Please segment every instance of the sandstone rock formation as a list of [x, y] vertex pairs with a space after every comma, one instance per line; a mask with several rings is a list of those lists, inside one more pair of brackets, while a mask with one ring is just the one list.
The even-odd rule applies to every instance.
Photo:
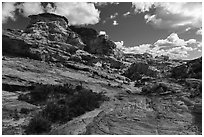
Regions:
[[[115, 57], [119, 58], [119, 52], [115, 48], [116, 46], [113, 41], [106, 38], [106, 36], [99, 36], [98, 32], [93, 29], [89, 28], [81, 27], [68, 26], [68, 21], [65, 17], [49, 13], [42, 13], [44, 14], [33, 15], [29, 16], [31, 20], [25, 31], [18, 31], [8, 30], [3, 32], [3, 49], [4, 53], [17, 54], [20, 56], [26, 56], [28, 57], [46, 61], [59, 62], [57, 61], [64, 62], [69, 60], [81, 62], [92, 65], [100, 60], [96, 59], [92, 54], [98, 54], [103, 61], [104, 55], [113, 55], [114, 57], [108, 60], [112, 67], [116, 68], [120, 68], [120, 64]], [[107, 59], [108, 57], [104, 57]]]
[[185, 64], [178, 66], [172, 69], [172, 77], [177, 78], [193, 78], [202, 79], [202, 57], [199, 58], [194, 60], [192, 60], [190, 61]]
[[41, 60], [49, 62], [50, 61], [55, 61], [53, 62], [60, 61], [66, 61], [69, 57], [71, 52], [73, 55], [78, 48], [78, 47], [68, 44], [59, 42], [55, 42], [45, 43], [43, 41], [39, 40], [31, 40], [22, 36], [24, 34], [20, 35], [16, 35], [8, 31], [4, 31], [3, 33], [2, 40], [3, 45], [2, 43], [3, 54], [8, 54], [21, 56], [25, 57], [29, 57], [29, 58]]
[[29, 24], [25, 30], [25, 34], [22, 36], [28, 37], [32, 39], [34, 38], [35, 39], [47, 42], [51, 41], [68, 43], [78, 47], [81, 49], [83, 49], [85, 45], [84, 44], [79, 37], [78, 34], [75, 33], [69, 29], [68, 25], [68, 21], [65, 17], [49, 13], [42, 13], [44, 14], [33, 15], [29, 16], [30, 18], [31, 19]]
[[106, 35], [99, 35], [98, 32], [93, 29], [90, 28], [80, 27], [71, 26], [70, 28], [75, 32], [80, 35], [80, 37], [82, 40], [86, 45], [84, 49], [86, 51], [90, 53], [94, 54], [109, 55], [114, 53], [113, 51], [116, 47], [115, 43], [109, 39]]

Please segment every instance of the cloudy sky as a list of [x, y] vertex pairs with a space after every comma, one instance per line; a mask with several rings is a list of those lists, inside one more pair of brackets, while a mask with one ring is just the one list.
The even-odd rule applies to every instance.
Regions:
[[181, 2], [177, 3], [155, 2], [124, 2], [120, 3], [114, 2], [86, 3], [75, 3], [71, 2], [65, 3], [60, 3], [56, 2], [50, 3], [43, 3], [37, 2], [33, 3], [29, 2], [25, 3], [14, 3], [8, 2], [2, 4], [2, 23], [3, 29], [11, 28], [14, 29], [24, 29], [29, 21], [28, 15], [48, 12], [62, 15], [68, 18], [70, 25], [83, 25], [94, 28], [98, 31], [105, 31], [113, 41], [115, 41], [118, 47], [127, 53], [150, 53], [155, 56], [160, 55], [167, 55], [173, 58], [191, 59], [199, 57], [202, 55], [202, 2]]

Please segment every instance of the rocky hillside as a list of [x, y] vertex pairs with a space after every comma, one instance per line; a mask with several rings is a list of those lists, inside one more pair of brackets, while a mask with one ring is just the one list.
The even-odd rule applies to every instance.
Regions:
[[185, 64], [178, 66], [173, 69], [172, 70], [172, 77], [177, 78], [191, 78], [202, 79], [202, 57], [199, 58], [194, 60], [189, 61]]
[[160, 134], [170, 135], [172, 134], [195, 135], [202, 134], [202, 58], [187, 62], [180, 60], [172, 60], [165, 56], [153, 58], [150, 54], [126, 54], [116, 48], [115, 43], [106, 35], [100, 35], [95, 29], [77, 26], [69, 26], [66, 18], [62, 16], [48, 13], [44, 13], [37, 15], [31, 15], [29, 24], [25, 30], [4, 30], [2, 34], [2, 47], [3, 51], [2, 64], [2, 128], [3, 134], [45, 134], [54, 135], [73, 134], [77, 135], [82, 134], [98, 134], [113, 135], [118, 134], [123, 135]]

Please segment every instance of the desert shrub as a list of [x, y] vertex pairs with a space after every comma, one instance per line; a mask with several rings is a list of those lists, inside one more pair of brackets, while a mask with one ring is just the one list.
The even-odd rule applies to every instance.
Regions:
[[45, 117], [50, 120], [50, 121], [55, 123], [56, 122], [65, 122], [71, 120], [69, 110], [69, 106], [68, 106], [65, 104], [58, 104], [54, 102], [49, 102], [46, 106], [44, 110], [42, 112], [42, 116]]
[[108, 99], [102, 94], [104, 93], [95, 93], [90, 90], [84, 89], [83, 88], [79, 91], [75, 91], [75, 94], [74, 94], [70, 96], [65, 96], [61, 98], [57, 98], [59, 99], [51, 102], [48, 102], [45, 108], [42, 112], [43, 117], [45, 117], [51, 121], [52, 122], [65, 122], [70, 120], [74, 117], [76, 117], [83, 114], [87, 111], [90, 111], [94, 109], [99, 107], [101, 102]]
[[148, 84], [146, 87], [145, 85], [142, 89], [142, 93], [151, 93], [151, 88]]
[[25, 108], [21, 108], [20, 113], [25, 114], [27, 114], [31, 111], [29, 109]]
[[30, 100], [30, 95], [28, 94], [21, 94], [18, 96], [18, 100], [29, 102]]
[[38, 116], [33, 117], [30, 121], [28, 125], [25, 130], [25, 133], [28, 134], [40, 134], [48, 132], [51, 130], [51, 125], [50, 121], [46, 119], [40, 115], [36, 115]]
[[75, 89], [78, 91], [83, 89], [82, 85], [77, 85]]
[[33, 90], [28, 94], [21, 96], [19, 96], [19, 100], [23, 100], [33, 104], [39, 104], [46, 103], [47, 100], [51, 98], [53, 99], [54, 98], [58, 98], [65, 95], [70, 95], [74, 93], [74, 91], [71, 84], [57, 85], [47, 85], [37, 84]]
[[[38, 85], [29, 95], [30, 101], [34, 104], [39, 104], [44, 106], [43, 109], [38, 115], [40, 115], [39, 119], [35, 117], [31, 120], [26, 131], [26, 133], [31, 134], [37, 134], [41, 133], [45, 131], [49, 131], [50, 123], [63, 123], [69, 121], [75, 117], [76, 117], [83, 114], [87, 111], [89, 111], [94, 110], [94, 109], [99, 107], [101, 103], [102, 102], [108, 99], [104, 94], [105, 93], [98, 93], [92, 92], [92, 90], [84, 89], [81, 82], [78, 86], [73, 86], [69, 84], [61, 85]], [[41, 126], [45, 124], [45, 127]], [[38, 120], [42, 119], [42, 121]]]
[[74, 115], [78, 116], [86, 112], [86, 111], [90, 111], [94, 109], [99, 107], [101, 103], [102, 102], [108, 99], [108, 98], [103, 95], [103, 93], [97, 93], [93, 92], [90, 90], [86, 89], [82, 89], [78, 94], [74, 94], [71, 99], [71, 102], [69, 102], [70, 109], [71, 109]]
[[80, 109], [81, 106], [84, 110], [93, 110], [91, 109], [99, 107], [100, 103], [100, 101], [104, 100], [103, 99], [103, 95], [101, 94], [96, 93], [89, 90], [84, 89], [84, 91], [83, 89], [80, 93], [79, 91], [79, 94], [73, 96], [72, 101], [70, 104], [72, 107], [72, 105], [75, 106]]

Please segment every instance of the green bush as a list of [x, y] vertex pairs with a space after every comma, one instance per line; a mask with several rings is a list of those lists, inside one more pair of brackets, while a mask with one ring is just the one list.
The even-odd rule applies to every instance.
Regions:
[[50, 121], [46, 119], [40, 115], [36, 115], [38, 116], [33, 117], [30, 121], [28, 125], [25, 130], [25, 133], [28, 134], [40, 134], [49, 132], [51, 129], [51, 125]]

